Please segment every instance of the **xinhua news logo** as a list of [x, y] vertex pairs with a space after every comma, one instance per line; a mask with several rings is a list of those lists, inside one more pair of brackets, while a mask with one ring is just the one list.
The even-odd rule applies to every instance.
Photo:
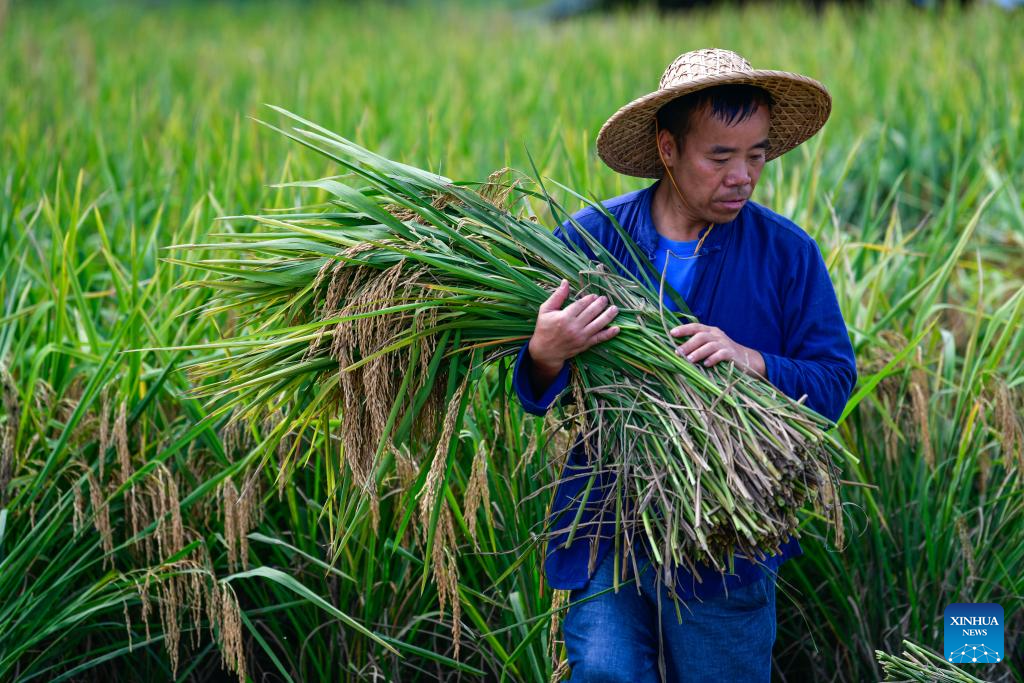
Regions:
[[953, 603], [946, 607], [944, 614], [944, 653], [947, 661], [954, 663], [1001, 663], [1005, 655], [1004, 646], [1004, 612], [1002, 607], [995, 603]]

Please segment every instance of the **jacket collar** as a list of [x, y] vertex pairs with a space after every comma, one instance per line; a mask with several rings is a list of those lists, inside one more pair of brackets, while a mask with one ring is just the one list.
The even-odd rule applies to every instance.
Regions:
[[[633, 239], [641, 249], [645, 252], [649, 259], [653, 260], [658, 242], [659, 236], [653, 222], [651, 208], [654, 194], [661, 182], [660, 178], [642, 191], [639, 219]], [[707, 236], [702, 247], [700, 255], [712, 253], [721, 249], [729, 229], [748, 209], [749, 201], [734, 220], [727, 223], [714, 225]]]

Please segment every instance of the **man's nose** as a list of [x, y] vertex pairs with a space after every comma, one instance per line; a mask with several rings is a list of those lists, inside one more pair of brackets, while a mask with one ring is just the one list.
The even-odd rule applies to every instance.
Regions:
[[735, 164], [730, 168], [725, 180], [725, 184], [731, 187], [748, 185], [751, 181], [751, 174], [745, 162], [740, 160], [739, 163]]

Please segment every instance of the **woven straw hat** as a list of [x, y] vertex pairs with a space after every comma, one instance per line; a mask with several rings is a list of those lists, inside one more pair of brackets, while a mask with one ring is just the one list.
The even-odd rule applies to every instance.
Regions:
[[758, 86], [769, 92], [774, 100], [770, 121], [766, 160], [774, 159], [810, 138], [824, 125], [831, 111], [831, 97], [826, 88], [816, 80], [794, 73], [771, 70], [754, 70], [746, 59], [731, 51], [720, 49], [702, 49], [682, 54], [671, 63], [661, 77], [658, 90], [641, 97], [622, 107], [605, 122], [597, 138], [598, 154], [610, 168], [627, 175], [649, 178], [660, 178], [662, 169], [655, 142], [655, 116], [659, 108], [675, 98], [707, 87], [726, 84], [746, 84]]

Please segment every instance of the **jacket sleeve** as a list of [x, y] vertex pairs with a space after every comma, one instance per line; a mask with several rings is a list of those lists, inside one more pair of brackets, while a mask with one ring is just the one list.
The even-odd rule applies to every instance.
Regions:
[[532, 363], [528, 350], [529, 340], [521, 347], [516, 360], [513, 372], [513, 388], [525, 411], [538, 416], [543, 416], [550, 408], [556, 397], [564, 391], [568, 385], [572, 359], [565, 362], [559, 373], [542, 395], [538, 395], [530, 377], [530, 370]]
[[782, 289], [783, 315], [783, 355], [762, 353], [769, 382], [790, 397], [797, 400], [806, 395], [806, 405], [834, 422], [839, 418], [857, 381], [856, 362], [846, 326], [825, 263], [815, 242], [809, 239], [804, 245]]
[[[528, 350], [529, 339], [520, 348], [513, 370], [513, 388], [525, 411], [538, 416], [544, 416], [555, 400], [567, 388], [572, 365], [576, 360], [571, 358], [565, 362], [562, 369], [542, 395], [538, 395], [530, 379], [531, 360]], [[554, 229], [553, 234], [570, 248], [570, 243], [575, 244], [592, 260], [597, 258], [571, 222], [568, 220]], [[585, 209], [572, 216], [593, 235], [595, 230], [584, 222], [589, 212]]]

